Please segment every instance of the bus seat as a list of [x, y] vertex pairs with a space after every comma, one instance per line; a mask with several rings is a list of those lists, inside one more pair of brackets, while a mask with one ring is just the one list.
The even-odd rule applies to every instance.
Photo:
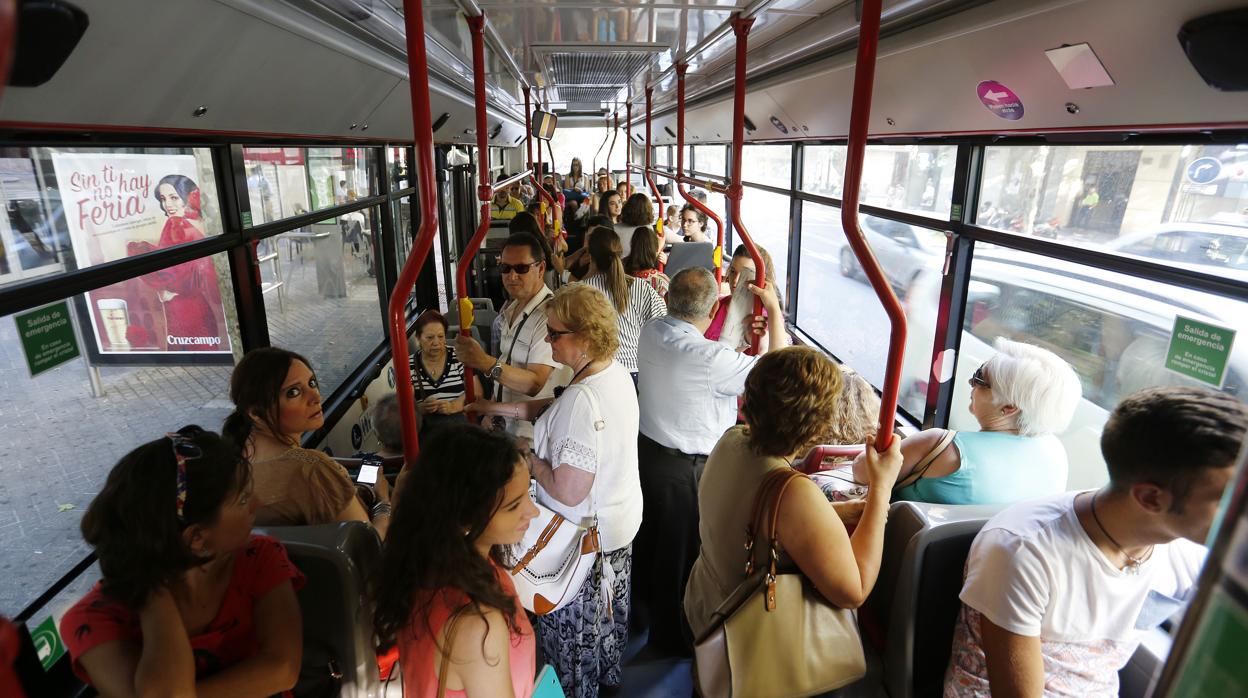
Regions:
[[[452, 346], [460, 329], [459, 325], [455, 323], [450, 323], [446, 334], [448, 346]], [[479, 325], [473, 325], [470, 329], [470, 336], [481, 344], [482, 333]], [[414, 353], [419, 345], [419, 339], [414, 330], [409, 336], [409, 348]], [[448, 317], [448, 323], [450, 322]]]
[[944, 674], [950, 655], [954, 626], [961, 607], [958, 597], [961, 589], [966, 558], [973, 540], [986, 521], [1003, 507], [996, 506], [956, 506], [898, 501], [892, 505], [886, 530], [884, 557], [877, 585], [865, 607], [885, 628], [883, 647], [885, 688], [892, 698], [906, 698], [941, 694]]
[[[491, 306], [493, 302], [488, 299], [471, 299], [474, 305], [473, 320], [473, 327], [484, 328], [488, 331], [491, 327], [492, 323], [497, 316], [497, 312], [491, 307], [487, 307], [478, 305], [478, 300], [483, 300]], [[448, 323], [452, 325], [459, 325], [459, 312], [458, 307], [454, 305], [445, 316]]]
[[704, 267], [714, 272], [713, 254], [714, 250], [714, 242], [683, 242], [674, 244], [668, 254], [668, 260], [663, 271], [670, 278], [683, 269], [698, 266]]
[[362, 522], [351, 521], [311, 526], [286, 526], [257, 528], [254, 532], [275, 537], [285, 545], [290, 559], [308, 578], [298, 595], [303, 623], [303, 663], [294, 695], [334, 695], [346, 697], [379, 695], [381, 687], [373, 628], [372, 604], [367, 602], [367, 575], [379, 565], [380, 541], [371, 527]]

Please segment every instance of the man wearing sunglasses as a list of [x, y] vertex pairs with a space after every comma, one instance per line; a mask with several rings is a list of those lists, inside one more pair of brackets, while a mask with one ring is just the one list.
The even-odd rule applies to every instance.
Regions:
[[[490, 378], [496, 386], [493, 397], [503, 402], [519, 402], [547, 396], [542, 393], [552, 373], [559, 365], [553, 358], [551, 345], [545, 341], [546, 323], [545, 305], [553, 293], [543, 282], [545, 268], [543, 251], [540, 242], [528, 233], [514, 233], [506, 240], [500, 256], [499, 267], [504, 287], [511, 299], [501, 309], [502, 331], [499, 357], [490, 356], [472, 337], [456, 337], [456, 353], [464, 364]], [[505, 422], [507, 431], [520, 437], [531, 438], [533, 426], [530, 422], [509, 418]]]

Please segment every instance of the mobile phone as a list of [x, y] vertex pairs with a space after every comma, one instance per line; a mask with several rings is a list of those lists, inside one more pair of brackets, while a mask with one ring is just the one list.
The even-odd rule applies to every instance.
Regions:
[[380, 466], [369, 464], [362, 464], [356, 481], [361, 484], [371, 485], [375, 485], [377, 481]]

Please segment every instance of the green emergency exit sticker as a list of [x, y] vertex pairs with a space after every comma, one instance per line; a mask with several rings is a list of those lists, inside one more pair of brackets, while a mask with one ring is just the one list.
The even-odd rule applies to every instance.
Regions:
[[66, 649], [58, 633], [54, 619], [49, 615], [30, 635], [38, 657], [45, 671], [49, 670], [65, 653]]
[[79, 348], [75, 338], [68, 307], [66, 301], [62, 301], [25, 313], [14, 316], [23, 349], [32, 377], [79, 356]]
[[252, 227], [253, 223], [252, 215], [249, 211], [245, 211], [241, 213], [242, 223], [244, 227]]
[[950, 219], [952, 221], [960, 221], [962, 218], [962, 204], [953, 204], [951, 208]]
[[1183, 316], [1176, 316], [1167, 354], [1165, 367], [1172, 371], [1208, 384], [1216, 388], [1221, 388], [1225, 380], [1228, 360], [1236, 331]]

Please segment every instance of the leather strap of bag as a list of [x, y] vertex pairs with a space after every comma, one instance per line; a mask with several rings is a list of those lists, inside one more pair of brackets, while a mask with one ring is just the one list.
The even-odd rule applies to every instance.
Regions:
[[767, 512], [769, 504], [775, 496], [775, 490], [783, 482], [775, 473], [784, 473], [782, 469], [770, 473], [764, 477], [755, 494], [752, 505], [750, 518], [746, 530], [745, 546], [747, 553], [747, 558], [745, 574], [747, 578], [754, 572], [755, 565], [754, 554], [757, 540], [764, 530], [767, 519]]
[[778, 535], [778, 516], [783, 496], [790, 484], [797, 479], [808, 477], [804, 474], [789, 467], [769, 473], [767, 480], [773, 483], [770, 487], [765, 511], [769, 524], [767, 530], [769, 568], [766, 578], [765, 609], [772, 612], [776, 607], [776, 580], [779, 548]]
[[562, 516], [555, 515], [551, 520], [539, 536], [538, 540], [510, 570], [510, 574], [514, 576], [522, 570], [545, 549], [557, 530], [565, 520]]
[[447, 622], [447, 630], [438, 677], [438, 685], [437, 698], [444, 698], [446, 689], [446, 678], [449, 667], [450, 659], [453, 643], [456, 624], [467, 606], [461, 608], [451, 615]]
[[911, 471], [902, 481], [895, 483], [893, 490], [895, 492], [913, 484], [923, 477], [934, 461], [938, 457], [949, 447], [957, 433], [955, 430], [946, 430], [945, 434], [937, 443], [914, 467]]

